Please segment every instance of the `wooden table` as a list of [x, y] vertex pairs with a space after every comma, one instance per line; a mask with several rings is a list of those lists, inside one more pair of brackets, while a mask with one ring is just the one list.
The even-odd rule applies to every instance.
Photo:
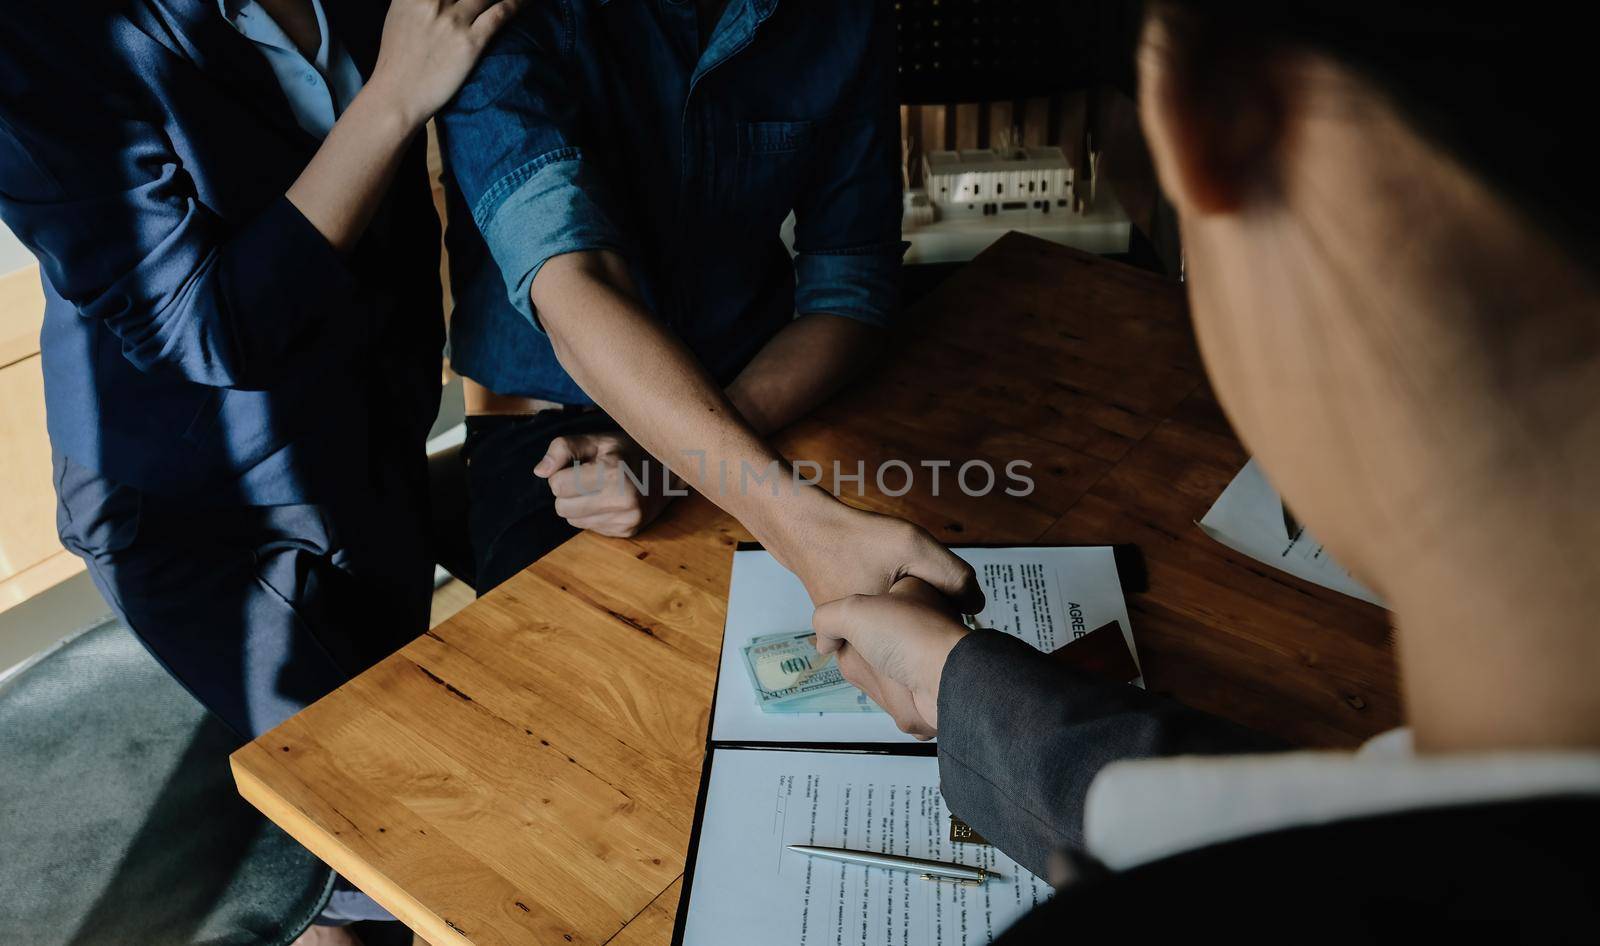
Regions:
[[[670, 936], [695, 803], [717, 664], [732, 549], [747, 533], [707, 501], [684, 499], [637, 541], [581, 535], [411, 645], [235, 754], [232, 764], [241, 792], [281, 826], [433, 943], [661, 944]], [[1213, 543], [1194, 524], [1246, 460], [1203, 379], [1179, 286], [1154, 275], [1014, 234], [965, 267], [911, 312], [890, 363], [781, 439], [788, 455], [822, 462], [945, 459], [1030, 460], [1037, 489], [1028, 497], [970, 497], [947, 485], [935, 499], [925, 483], [898, 500], [872, 493], [852, 502], [915, 519], [948, 543], [1135, 543], [1147, 561], [1149, 591], [1129, 596], [1130, 613], [1151, 689], [1308, 745], [1345, 747], [1396, 723], [1400, 716], [1385, 613], [1275, 571]]]

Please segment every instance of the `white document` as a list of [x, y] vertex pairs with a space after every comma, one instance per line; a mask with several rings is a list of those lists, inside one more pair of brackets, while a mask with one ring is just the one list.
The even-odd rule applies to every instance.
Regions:
[[[913, 742], [914, 738], [901, 732], [886, 713], [780, 715], [761, 712], [744, 660], [743, 647], [753, 638], [772, 633], [809, 630], [814, 609], [801, 581], [763, 550], [735, 551], [711, 740], [719, 742], [827, 743], [832, 742]], [[1021, 547], [1017, 548], [953, 550], [974, 567], [986, 597], [986, 609], [976, 617], [980, 625], [1003, 630], [1048, 653], [1114, 620], [1119, 624], [1131, 653], [1137, 654], [1112, 548], [1108, 547]]]
[[[937, 760], [931, 757], [746, 749], [715, 749], [685, 920], [683, 946], [824, 946], [887, 946], [906, 943], [946, 946], [989, 943], [1023, 914], [1052, 895], [1050, 887], [991, 846], [950, 842], [949, 812], [939, 793]], [[806, 844], [890, 853], [983, 867], [997, 874], [980, 887], [924, 880], [917, 873], [845, 864], [788, 851], [788, 844]]]
[[1227, 547], [1307, 581], [1382, 606], [1385, 602], [1355, 579], [1329, 555], [1315, 538], [1293, 519], [1279, 495], [1266, 479], [1255, 460], [1251, 459], [1227, 487], [1199, 524], [1207, 534]]

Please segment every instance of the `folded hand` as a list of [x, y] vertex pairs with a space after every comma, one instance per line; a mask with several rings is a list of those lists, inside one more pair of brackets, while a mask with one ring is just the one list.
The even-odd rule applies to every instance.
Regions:
[[682, 482], [673, 477], [663, 481], [664, 467], [643, 451], [624, 431], [571, 435], [555, 438], [533, 473], [547, 479], [556, 499], [554, 511], [574, 527], [614, 537], [632, 537], [656, 518], [672, 498], [667, 491], [668, 484], [676, 491], [682, 489]]

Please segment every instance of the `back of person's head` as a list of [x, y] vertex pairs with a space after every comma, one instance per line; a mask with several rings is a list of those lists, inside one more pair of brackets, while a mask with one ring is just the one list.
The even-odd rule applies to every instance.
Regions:
[[[1568, 742], [1600, 738], [1600, 703], [1570, 695], [1556, 659], [1590, 677], [1600, 668], [1600, 629], [1588, 616], [1600, 575], [1600, 188], [1588, 166], [1586, 90], [1595, 87], [1583, 30], [1552, 13], [1521, 18], [1503, 8], [1358, 2], [1169, 2], [1150, 6], [1140, 50], [1141, 111], [1163, 186], [1178, 209], [1197, 333], [1220, 398], [1241, 435], [1297, 513], [1340, 559], [1384, 594], [1399, 615], [1401, 654], [1411, 715], [1455, 717], [1432, 741], [1440, 745], [1539, 741]], [[1480, 712], [1455, 708], [1460, 690], [1485, 687], [1514, 694], [1522, 710], [1487, 700]], [[1553, 733], [1553, 717], [1575, 720], [1573, 732]], [[1540, 688], [1551, 705], [1532, 707]]]

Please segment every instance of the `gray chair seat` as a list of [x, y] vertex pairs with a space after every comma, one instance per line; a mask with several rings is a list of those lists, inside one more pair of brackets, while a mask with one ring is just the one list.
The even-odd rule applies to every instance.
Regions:
[[84, 946], [263, 946], [292, 942], [325, 905], [333, 877], [329, 869], [240, 799], [233, 784], [226, 758], [239, 740], [165, 673], [125, 627], [114, 622], [86, 631], [0, 685], [0, 943]]

